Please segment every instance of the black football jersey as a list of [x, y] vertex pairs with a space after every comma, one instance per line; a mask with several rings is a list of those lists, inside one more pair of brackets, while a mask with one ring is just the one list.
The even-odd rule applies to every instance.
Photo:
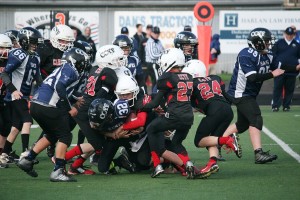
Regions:
[[[1, 77], [0, 79], [0, 101], [2, 102], [5, 96], [6, 92], [6, 87]], [[0, 59], [0, 66], [1, 68], [5, 68], [6, 64], [7, 64], [7, 60], [5, 59]]]
[[170, 118], [182, 119], [192, 123], [191, 119], [193, 119], [193, 114], [191, 105], [190, 98], [192, 94], [193, 86], [193, 79], [191, 75], [186, 73], [178, 72], [167, 72], [160, 76], [157, 82], [157, 89], [160, 91], [164, 91], [164, 99], [166, 100], [167, 112]]
[[215, 100], [222, 101], [227, 103], [227, 102], [223, 95], [225, 91], [225, 87], [224, 83], [219, 76], [215, 75], [211, 75], [206, 77], [200, 78], [195, 78], [193, 81], [193, 92], [191, 100], [193, 106], [205, 114], [208, 106], [212, 101], [217, 101]]
[[40, 67], [41, 65], [41, 70], [42, 78], [44, 79], [54, 71], [54, 69], [60, 66], [61, 66], [61, 59], [64, 52], [63, 52], [56, 48], [54, 48], [50, 42], [51, 41], [46, 40], [44, 44], [39, 45], [37, 49], [37, 53], [39, 54], [41, 60]]
[[84, 96], [88, 98], [91, 97], [95, 97], [102, 87], [106, 87], [112, 95], [118, 80], [117, 76], [114, 70], [110, 68], [105, 68], [93, 67], [90, 72], [88, 77], [86, 86], [84, 92]]

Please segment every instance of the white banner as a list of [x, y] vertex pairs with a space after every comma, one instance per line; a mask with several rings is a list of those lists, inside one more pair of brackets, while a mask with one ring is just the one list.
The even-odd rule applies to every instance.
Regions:
[[144, 27], [143, 31], [145, 31], [147, 25], [150, 24], [154, 26], [158, 26], [161, 32], [159, 40], [160, 39], [165, 48], [173, 47], [173, 41], [177, 33], [183, 31], [184, 25], [190, 25], [192, 28], [192, 32], [197, 36], [197, 21], [194, 15], [192, 10], [190, 11], [165, 11], [160, 12], [150, 11], [145, 12], [135, 11], [119, 11], [115, 12], [114, 17], [115, 21], [114, 30], [114, 36], [121, 34], [121, 27], [127, 27], [129, 31], [129, 36], [132, 37], [136, 32], [136, 24], [142, 24]]
[[[24, 27], [29, 26], [36, 28], [42, 33], [45, 39], [49, 39], [50, 27], [50, 11], [48, 12], [15, 12], [15, 25], [16, 29], [20, 29]], [[95, 43], [96, 43], [96, 47], [99, 42], [99, 13], [97, 12], [89, 12], [85, 11], [77, 12], [70, 11], [69, 14], [69, 24], [70, 26], [75, 28], [81, 32], [84, 32], [85, 27], [91, 27], [91, 36]]]
[[221, 53], [238, 53], [242, 49], [248, 46], [247, 43], [247, 38], [250, 31], [255, 28], [260, 27], [266, 28], [270, 30], [274, 36], [278, 39], [283, 37], [283, 32], [288, 26], [295, 25], [300, 30], [300, 11], [236, 11], [233, 10], [229, 11], [220, 11], [219, 19], [220, 33]]

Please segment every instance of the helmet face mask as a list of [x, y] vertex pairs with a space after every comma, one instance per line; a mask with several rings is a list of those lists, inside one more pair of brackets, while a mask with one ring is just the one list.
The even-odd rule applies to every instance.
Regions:
[[17, 39], [18, 35], [18, 31], [16, 30], [9, 30], [4, 33], [4, 34], [8, 36], [10, 38], [13, 45], [13, 48], [20, 48], [20, 46]]
[[124, 76], [120, 77], [116, 86], [115, 93], [118, 99], [122, 99], [127, 100], [130, 107], [133, 107], [137, 98], [138, 92], [139, 94], [140, 89], [136, 81], [133, 77], [127, 76]]
[[18, 41], [23, 50], [30, 52], [28, 53], [33, 53], [35, 52], [38, 45], [42, 43], [43, 43], [43, 38], [39, 31], [34, 28], [30, 27], [25, 27], [20, 30], [18, 34]]
[[196, 46], [198, 45], [198, 41], [196, 36], [192, 33], [187, 31], [184, 31], [177, 34], [174, 40], [174, 44], [175, 48], [179, 48], [179, 49], [183, 50], [185, 56], [186, 55], [192, 55], [194, 51]]
[[124, 55], [128, 56], [131, 52], [133, 46], [133, 42], [131, 38], [130, 38], [126, 35], [120, 35], [116, 36], [116, 37], [112, 43], [114, 43], [112, 44], [118, 46], [124, 51]]
[[7, 59], [8, 57], [8, 55], [9, 49], [10, 51], [13, 45], [10, 38], [6, 35], [2, 34], [0, 34], [0, 59]]
[[127, 56], [124, 55], [124, 51], [118, 46], [114, 45], [105, 45], [98, 49], [97, 53], [96, 54], [96, 63], [101, 67], [108, 67], [114, 69], [125, 66], [127, 66], [128, 60], [127, 61]]
[[260, 52], [269, 50], [275, 43], [275, 38], [269, 30], [265, 28], [254, 28], [249, 34], [247, 40], [249, 47], [253, 48], [256, 50]]
[[78, 48], [73, 47], [65, 52], [64, 53], [62, 57], [62, 63], [72, 63], [72, 64], [76, 69], [80, 75], [81, 75], [85, 68], [87, 68], [90, 64], [90, 60], [88, 55], [82, 50]]
[[73, 43], [75, 40], [75, 39], [73, 31], [69, 26], [60, 24], [52, 28], [51, 32], [50, 33], [50, 40], [53, 47], [58, 49], [63, 52], [73, 47], [74, 46]]
[[164, 73], [170, 71], [172, 68], [177, 67], [183, 67], [185, 64], [185, 57], [182, 50], [175, 48], [168, 48], [170, 49], [166, 49], [162, 54], [158, 62], [160, 66], [160, 67], [158, 70], [158, 72], [160, 76]]

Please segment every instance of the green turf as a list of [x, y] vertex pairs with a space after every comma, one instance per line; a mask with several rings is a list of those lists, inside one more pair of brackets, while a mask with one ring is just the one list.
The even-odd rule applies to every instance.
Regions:
[[[62, 199], [66, 200], [71, 199], [169, 199], [260, 199], [297, 199], [300, 195], [300, 191], [299, 187], [300, 183], [300, 164], [293, 158], [282, 150], [277, 144], [264, 134], [262, 134], [262, 142], [265, 150], [270, 150], [278, 155], [279, 159], [275, 162], [263, 165], [258, 165], [254, 164], [254, 157], [249, 138], [249, 134], [246, 132], [240, 135], [240, 142], [243, 148], [243, 156], [240, 160], [233, 154], [224, 154], [226, 162], [219, 162], [220, 171], [205, 180], [189, 180], [177, 174], [163, 174], [159, 177], [154, 179], [150, 178], [150, 172], [145, 172], [141, 174], [130, 174], [123, 170], [119, 175], [112, 176], [98, 175], [92, 176], [76, 176], [78, 182], [74, 183], [50, 183], [49, 176], [53, 166], [44, 152], [39, 155], [40, 164], [34, 167], [39, 174], [39, 178], [32, 178], [13, 165], [7, 169], [0, 169], [0, 200], [33, 199]], [[291, 112], [287, 113], [280, 112], [276, 113], [272, 113], [269, 106], [264, 106], [262, 110], [264, 121], [264, 125], [286, 143], [295, 151], [300, 155], [300, 132], [299, 127], [300, 111], [300, 107], [292, 107]], [[203, 165], [207, 162], [208, 156], [206, 149], [198, 149], [194, 147], [193, 142], [194, 132], [202, 116], [197, 113], [195, 116], [195, 123], [186, 141], [184, 142], [189, 152], [190, 156], [197, 166]], [[31, 141], [38, 137], [40, 129], [33, 129]], [[14, 148], [20, 153], [20, 139], [18, 138]], [[76, 140], [76, 133], [73, 138]], [[96, 166], [92, 168], [96, 171]]]

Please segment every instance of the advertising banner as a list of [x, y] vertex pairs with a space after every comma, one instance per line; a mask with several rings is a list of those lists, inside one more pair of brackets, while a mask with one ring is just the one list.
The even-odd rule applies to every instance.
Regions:
[[127, 27], [129, 31], [129, 36], [132, 37], [136, 32], [136, 24], [142, 24], [145, 30], [147, 25], [150, 24], [154, 26], [159, 26], [161, 33], [159, 38], [162, 42], [165, 48], [173, 47], [173, 41], [177, 33], [183, 31], [185, 25], [190, 25], [192, 28], [192, 32], [197, 36], [197, 21], [194, 16], [192, 9], [191, 11], [164, 11], [160, 12], [150, 11], [143, 12], [137, 11], [116, 11], [114, 17], [115, 21], [114, 28], [114, 32], [115, 36], [121, 34], [121, 27]]
[[[49, 34], [51, 30], [50, 25], [50, 12], [15, 12], [15, 27], [16, 29], [20, 29], [24, 27], [29, 26], [36, 28], [42, 33], [45, 39], [49, 39]], [[89, 12], [85, 11], [77, 12], [70, 11], [69, 14], [69, 21], [68, 23], [71, 28], [76, 29], [80, 33], [84, 32], [84, 29], [89, 26], [89, 28], [90, 26], [92, 31], [91, 36], [97, 46], [98, 42], [99, 44], [99, 13], [97, 12]]]
[[220, 11], [219, 18], [220, 33], [221, 53], [237, 53], [243, 48], [247, 47], [247, 38], [250, 31], [255, 28], [259, 27], [263, 27], [269, 29], [276, 38], [279, 39], [283, 37], [283, 33], [286, 28], [294, 24], [299, 30], [300, 26], [300, 11], [240, 11], [229, 10], [225, 11]]

